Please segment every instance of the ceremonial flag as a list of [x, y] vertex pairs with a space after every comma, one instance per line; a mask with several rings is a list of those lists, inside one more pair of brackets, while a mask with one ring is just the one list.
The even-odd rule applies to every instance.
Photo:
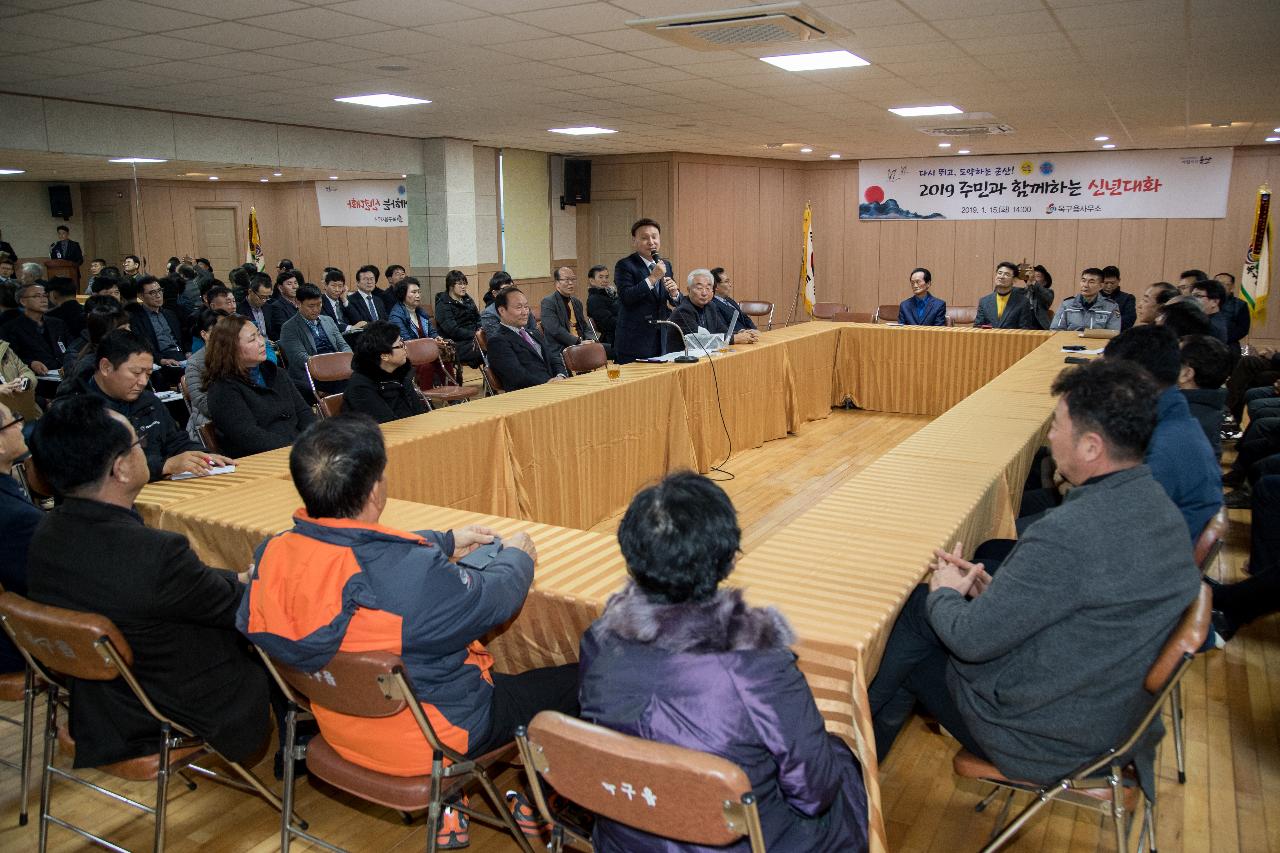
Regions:
[[1253, 322], [1264, 322], [1266, 315], [1266, 302], [1269, 290], [1270, 267], [1269, 262], [1271, 230], [1269, 216], [1270, 192], [1266, 184], [1259, 188], [1255, 211], [1255, 219], [1252, 227], [1240, 284], [1240, 293], [1249, 307]]
[[251, 206], [248, 227], [248, 237], [247, 262], [256, 265], [260, 271], [263, 267], [263, 254], [257, 217], [255, 208]]
[[814, 271], [812, 216], [810, 204], [806, 203], [803, 220], [804, 240], [804, 254], [802, 276], [802, 288], [805, 311], [812, 316], [814, 305], [817, 301]]

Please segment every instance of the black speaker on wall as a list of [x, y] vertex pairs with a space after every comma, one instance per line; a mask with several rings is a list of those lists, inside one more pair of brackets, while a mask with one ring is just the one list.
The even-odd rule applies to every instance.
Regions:
[[590, 159], [566, 159], [564, 163], [563, 184], [563, 194], [561, 198], [561, 209], [568, 205], [590, 204], [591, 164]]
[[73, 217], [71, 190], [68, 185], [50, 185], [48, 188], [51, 216], [55, 218], [60, 218], [67, 222]]

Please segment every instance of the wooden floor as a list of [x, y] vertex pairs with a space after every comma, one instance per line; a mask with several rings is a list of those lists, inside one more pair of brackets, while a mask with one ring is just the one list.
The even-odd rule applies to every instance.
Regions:
[[[1243, 629], [1225, 650], [1201, 657], [1193, 666], [1183, 687], [1187, 718], [1188, 782], [1177, 785], [1171, 741], [1160, 762], [1158, 842], [1165, 853], [1280, 850], [1280, 621], [1274, 616]], [[742, 454], [725, 465], [735, 478], [723, 484], [739, 509], [746, 551], [817, 498], [927, 422], [927, 418], [859, 412], [835, 412], [827, 420], [807, 425], [800, 434]], [[972, 811], [984, 791], [954, 778], [950, 764], [957, 745], [914, 720], [898, 741], [880, 776], [891, 850], [938, 853], [979, 849], [996, 815]], [[174, 785], [169, 816], [169, 847], [176, 851], [268, 851], [278, 848], [278, 818], [261, 801], [203, 782], [195, 792]], [[426, 842], [422, 819], [407, 827], [389, 810], [356, 803], [324, 785], [305, 780], [299, 786], [298, 810], [317, 834], [352, 851], [423, 850]], [[1109, 851], [1115, 845], [1102, 819], [1056, 804], [1008, 849], [1019, 851]], [[59, 782], [55, 787], [54, 813], [90, 825], [131, 849], [150, 849], [150, 820]], [[17, 828], [17, 773], [0, 768], [0, 851], [35, 849], [36, 824]], [[1238, 577], [1248, 549], [1248, 513], [1233, 512], [1231, 534], [1218, 571], [1228, 580]], [[515, 850], [513, 842], [474, 824], [471, 850], [481, 853]], [[62, 851], [92, 849], [79, 839], [56, 827], [50, 829], [50, 849]], [[17, 758], [19, 740], [16, 729], [0, 724], [0, 757]], [[108, 783], [146, 802], [151, 798], [150, 785]], [[503, 789], [519, 784], [517, 773], [508, 770], [498, 781]], [[269, 755], [255, 770], [270, 783]], [[595, 530], [615, 530], [620, 514], [596, 526]], [[17, 716], [18, 705], [0, 702], [0, 713]], [[30, 802], [37, 809], [38, 789]]]

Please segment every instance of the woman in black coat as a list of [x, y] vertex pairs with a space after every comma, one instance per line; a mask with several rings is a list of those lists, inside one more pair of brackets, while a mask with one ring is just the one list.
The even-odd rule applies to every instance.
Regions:
[[207, 345], [204, 381], [210, 415], [223, 453], [236, 458], [289, 446], [302, 431], [315, 420], [315, 416], [294, 386], [287, 373], [266, 359], [265, 343], [253, 322], [239, 315], [232, 315], [221, 319], [210, 333]]
[[465, 274], [458, 270], [451, 270], [445, 277], [445, 290], [437, 296], [435, 304], [435, 318], [437, 326], [441, 333], [455, 344], [458, 360], [473, 369], [481, 364], [481, 358], [473, 338], [479, 326], [479, 313], [473, 299], [467, 294], [468, 280]]
[[428, 412], [426, 405], [413, 384], [413, 369], [407, 358], [407, 351], [396, 327], [389, 322], [379, 321], [369, 324], [357, 339], [352, 359], [352, 375], [345, 389], [343, 401], [343, 412], [357, 412], [365, 414], [382, 423]]

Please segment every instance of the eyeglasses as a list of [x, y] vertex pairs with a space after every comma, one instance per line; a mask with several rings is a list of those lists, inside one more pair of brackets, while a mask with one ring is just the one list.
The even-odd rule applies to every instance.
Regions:
[[398, 342], [391, 347], [391, 350], [406, 349], [405, 343], [401, 341], [402, 342]]
[[23, 300], [39, 299], [43, 299], [47, 297], [46, 291], [37, 291], [25, 295], [19, 298]]
[[6, 423], [0, 425], [0, 432], [16, 425], [20, 425], [25, 421], [25, 417], [21, 414], [15, 413], [12, 419]]

